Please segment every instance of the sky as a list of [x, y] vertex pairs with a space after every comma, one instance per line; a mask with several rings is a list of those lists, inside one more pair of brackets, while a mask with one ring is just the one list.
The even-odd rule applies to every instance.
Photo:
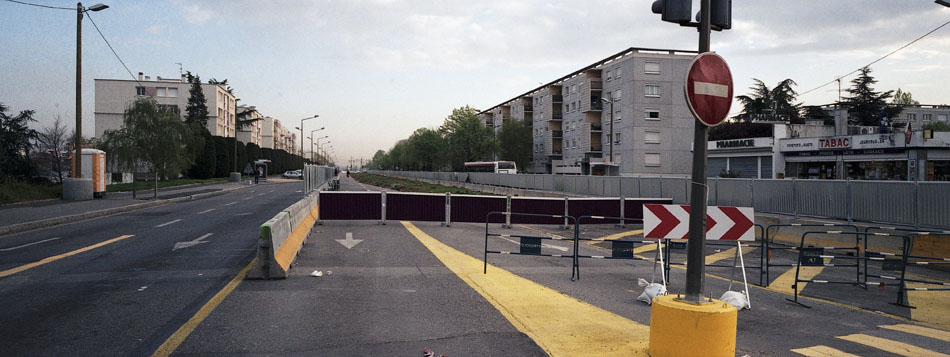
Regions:
[[[369, 159], [378, 150], [387, 150], [419, 128], [438, 128], [452, 109], [467, 105], [483, 110], [629, 47], [695, 50], [699, 42], [696, 30], [661, 21], [651, 10], [652, 0], [561, 1], [523, 0], [494, 1], [302, 0], [155, 0], [151, 1], [103, 0], [111, 8], [89, 14], [132, 73], [177, 78], [180, 67], [207, 79], [228, 80], [242, 104], [252, 105], [290, 127], [300, 126], [299, 119], [318, 114], [320, 118], [304, 122], [305, 135], [323, 126], [338, 163], [344, 165], [351, 159]], [[711, 47], [729, 63], [738, 95], [746, 93], [756, 77], [771, 87], [788, 77], [798, 83], [799, 101], [807, 105], [830, 104], [838, 99], [838, 84], [813, 89], [866, 65], [950, 21], [950, 9], [928, 0], [862, 0], [806, 1], [741, 0], [733, 2], [733, 29], [711, 34]], [[34, 128], [49, 127], [58, 116], [72, 128], [75, 121], [76, 10], [46, 9], [0, 0], [0, 101], [14, 112], [27, 109], [36, 110]], [[950, 24], [870, 67], [879, 91], [903, 89], [923, 104], [950, 104]], [[132, 79], [87, 18], [83, 23], [83, 134], [94, 134], [94, 79]], [[56, 0], [22, 0], [47, 5], [75, 9], [75, 2]], [[841, 78], [842, 90], [850, 86], [853, 75]]]

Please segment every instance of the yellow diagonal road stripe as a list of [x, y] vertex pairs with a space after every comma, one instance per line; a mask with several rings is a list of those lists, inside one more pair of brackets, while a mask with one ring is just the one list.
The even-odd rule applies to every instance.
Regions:
[[56, 261], [64, 258], [82, 253], [94, 249], [113, 243], [135, 236], [133, 235], [123, 235], [118, 237], [105, 241], [82, 248], [65, 253], [54, 256], [48, 257], [38, 261], [2, 271], [0, 271], [0, 278], [12, 275], [32, 268]]
[[868, 346], [879, 349], [884, 351], [903, 356], [947, 356], [947, 355], [898, 341], [873, 336], [862, 334], [852, 334], [845, 336], [838, 336], [837, 338]]
[[[708, 264], [713, 264], [722, 260], [729, 259], [736, 259], [736, 254], [737, 248], [730, 248], [732, 249], [727, 249], [714, 254], [709, 255], [705, 257], [705, 262], [708, 266]], [[743, 246], [743, 255], [747, 254], [756, 248], [753, 247]], [[736, 266], [740, 263], [736, 260]]]
[[814, 357], [858, 357], [857, 355], [851, 354], [826, 346], [820, 345], [804, 348], [791, 350], [791, 351], [805, 356]]
[[[796, 271], [795, 267], [790, 267], [792, 268], [782, 274], [767, 286], [771, 290], [792, 294], [794, 291], [792, 287], [795, 283], [795, 277]], [[811, 280], [824, 270], [824, 266], [800, 266], [799, 280]], [[799, 293], [804, 290], [807, 283], [799, 283], [798, 288]], [[824, 259], [824, 263], [828, 263], [831, 259]]]
[[[641, 230], [634, 230], [622, 232], [602, 237], [598, 238], [605, 240], [616, 240], [621, 239], [625, 237], [642, 234], [644, 230], [640, 229]], [[586, 241], [585, 244], [592, 245], [597, 244], [599, 241]]]
[[947, 342], [950, 342], [950, 332], [914, 325], [904, 324], [898, 324], [896, 325], [881, 325], [877, 327], [898, 331], [922, 336], [940, 340]]
[[547, 354], [554, 356], [601, 355], [646, 355], [649, 337], [649, 327], [635, 322], [519, 276], [500, 268], [489, 265], [487, 274], [482, 274], [483, 262], [446, 245], [425, 233], [411, 223], [403, 220], [402, 225], [436, 256], [442, 263], [487, 300], [520, 331], [532, 338]]

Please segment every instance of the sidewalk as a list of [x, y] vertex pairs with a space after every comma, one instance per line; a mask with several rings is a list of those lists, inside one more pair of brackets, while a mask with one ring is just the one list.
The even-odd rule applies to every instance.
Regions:
[[[133, 200], [131, 192], [109, 193], [103, 198], [84, 201], [65, 201], [58, 199], [26, 202], [0, 206], [0, 235], [22, 232], [44, 227], [75, 222], [88, 219], [170, 203], [218, 195], [243, 188], [251, 187], [246, 181], [236, 183], [224, 182], [190, 185], [164, 188], [158, 190], [158, 199], [153, 199], [153, 192], [150, 188], [137, 191], [137, 198]], [[285, 180], [279, 179], [270, 179], [265, 185]]]

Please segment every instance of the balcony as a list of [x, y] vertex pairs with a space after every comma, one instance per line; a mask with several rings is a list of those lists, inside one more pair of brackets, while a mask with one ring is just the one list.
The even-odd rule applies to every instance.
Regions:
[[563, 155], [562, 154], [560, 150], [556, 150], [554, 151], [553, 151], [549, 154], [546, 156], [555, 156], [559, 157]]
[[602, 158], [602, 153], [585, 153], [584, 156], [584, 160], [582, 161], [589, 162], [593, 160], [591, 159], [598, 159]]
[[589, 152], [596, 153], [600, 153], [604, 150], [600, 147], [591, 147]]
[[594, 101], [593, 97], [591, 103], [590, 107], [590, 111], [602, 111], [603, 109], [603, 103], [599, 101]]
[[602, 81], [598, 80], [594, 81], [593, 79], [591, 82], [590, 80], [590, 88], [593, 90], [601, 90], [602, 88]]
[[553, 96], [552, 94], [552, 101], [555, 103], [562, 103], [563, 101], [563, 95], [558, 94], [554, 94]]
[[552, 133], [552, 138], [562, 138], [563, 136], [563, 132], [560, 130], [553, 130]]
[[563, 115], [562, 112], [558, 111], [552, 113], [552, 120], [557, 120], [559, 121], [563, 119]]
[[524, 112], [533, 112], [533, 105], [531, 104], [528, 104], [524, 105]]
[[591, 131], [602, 131], [602, 124], [596, 123], [598, 124], [592, 124], [590, 125]]

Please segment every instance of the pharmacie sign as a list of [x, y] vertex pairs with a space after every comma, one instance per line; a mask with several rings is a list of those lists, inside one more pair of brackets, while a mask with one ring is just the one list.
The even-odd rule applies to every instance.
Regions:
[[728, 148], [749, 147], [754, 147], [755, 143], [754, 139], [740, 139], [738, 140], [722, 140], [716, 142], [716, 148]]
[[851, 137], [832, 137], [828, 138], [819, 138], [818, 141], [819, 145], [819, 149], [828, 149], [847, 148], [851, 147], [852, 141]]

